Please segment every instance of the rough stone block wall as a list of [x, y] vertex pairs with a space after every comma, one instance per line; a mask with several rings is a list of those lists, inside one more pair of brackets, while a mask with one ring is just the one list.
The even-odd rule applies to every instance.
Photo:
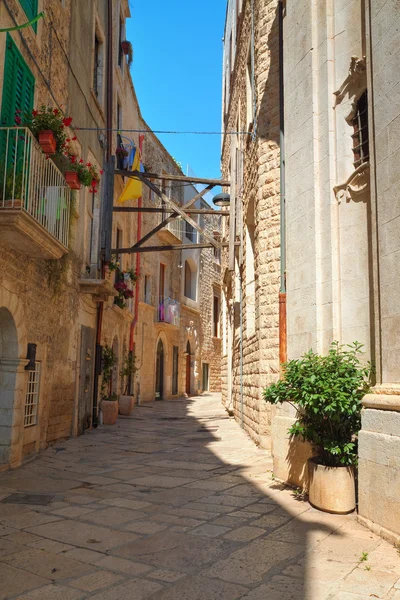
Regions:
[[[243, 244], [242, 288], [243, 292], [243, 420], [245, 429], [255, 441], [265, 447], [270, 447], [271, 421], [270, 408], [263, 402], [262, 393], [265, 386], [279, 378], [279, 270], [280, 266], [279, 123], [278, 1], [257, 0], [255, 4], [255, 90], [257, 103], [256, 120], [256, 141], [250, 136], [245, 137], [242, 144], [244, 155], [244, 176], [242, 200], [243, 224], [248, 217], [251, 223], [251, 211], [254, 206], [255, 330], [253, 334], [247, 322], [247, 301], [253, 301], [246, 298], [246, 243]], [[238, 117], [243, 131], [247, 118], [246, 71], [251, 30], [251, 2], [244, 2], [242, 15], [239, 21], [235, 65], [231, 80], [230, 102], [224, 126], [228, 130], [236, 130]], [[228, 272], [227, 252], [224, 252], [222, 275], [225, 279], [225, 298], [231, 298], [235, 310], [232, 391], [234, 415], [239, 421], [242, 417], [240, 373], [238, 271], [234, 275]], [[232, 136], [225, 136], [223, 145], [222, 160], [224, 177], [229, 177], [230, 172]], [[223, 358], [223, 402], [227, 404], [227, 357]]]

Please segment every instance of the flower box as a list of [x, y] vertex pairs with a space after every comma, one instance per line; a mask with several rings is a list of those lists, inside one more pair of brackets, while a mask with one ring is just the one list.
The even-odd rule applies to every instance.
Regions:
[[124, 55], [129, 55], [132, 47], [130, 42], [128, 41], [122, 41], [121, 43], [122, 51]]
[[79, 181], [78, 174], [76, 171], [66, 171], [65, 176], [66, 182], [69, 187], [76, 190], [80, 189], [81, 185]]
[[39, 133], [39, 142], [42, 148], [43, 152], [50, 155], [55, 153], [57, 148], [56, 141], [53, 131], [49, 130], [45, 130], [40, 132]]

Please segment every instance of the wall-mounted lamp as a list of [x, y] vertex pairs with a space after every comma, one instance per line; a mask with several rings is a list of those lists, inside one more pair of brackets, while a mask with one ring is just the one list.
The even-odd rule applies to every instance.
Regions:
[[213, 201], [214, 205], [218, 206], [219, 207], [226, 207], [230, 205], [230, 194], [226, 193], [221, 193], [214, 196]]

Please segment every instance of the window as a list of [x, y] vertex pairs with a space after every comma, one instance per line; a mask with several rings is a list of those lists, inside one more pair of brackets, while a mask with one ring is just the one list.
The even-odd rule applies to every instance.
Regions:
[[354, 167], [356, 168], [369, 161], [369, 144], [368, 121], [368, 94], [366, 89], [359, 99], [356, 106], [356, 112], [352, 122], [354, 131], [352, 136], [353, 140]]
[[215, 337], [219, 337], [220, 329], [219, 324], [220, 326], [220, 300], [218, 296], [214, 295], [213, 300], [213, 336]]
[[118, 128], [117, 137], [117, 146], [121, 146], [121, 137], [119, 133], [122, 129], [123, 125], [122, 114], [122, 108], [121, 103], [118, 98], [117, 103], [117, 130]]
[[[29, 21], [33, 19], [33, 18], [37, 16], [38, 8], [38, 0], [20, 0], [20, 3]], [[36, 23], [32, 26], [35, 33], [37, 30], [37, 23]]]
[[28, 377], [27, 390], [25, 400], [24, 423], [25, 427], [33, 426], [37, 424], [37, 412], [39, 399], [40, 379], [40, 363], [35, 361], [35, 370], [28, 372]]
[[186, 238], [192, 242], [192, 243], [196, 243], [197, 237], [197, 233], [193, 226], [189, 223], [186, 220], [185, 223], [185, 232]]
[[103, 78], [104, 69], [103, 60], [103, 45], [101, 40], [97, 32], [95, 33], [94, 48], [94, 57], [93, 80], [93, 90], [96, 97], [101, 104], [102, 102]]
[[[35, 79], [20, 53], [11, 36], [7, 33], [6, 44], [6, 50], [3, 81], [3, 89], [1, 111], [1, 126], [14, 126], [16, 111], [19, 110], [23, 113], [32, 111], [34, 100]], [[1, 153], [4, 157], [5, 149]]]
[[173, 346], [173, 369], [172, 390], [172, 395], [177, 395], [178, 393], [178, 375], [179, 353], [179, 349], [177, 346]]
[[124, 20], [120, 16], [119, 29], [118, 52], [118, 64], [121, 68], [122, 70], [123, 64], [123, 56], [124, 56], [122, 48], [122, 41], [124, 41]]
[[254, 94], [253, 87], [252, 64], [252, 51], [250, 46], [249, 48], [247, 61], [246, 74], [246, 99], [247, 131], [249, 131], [254, 119]]
[[255, 279], [254, 256], [254, 205], [252, 201], [249, 206], [247, 215], [246, 230], [246, 259], [245, 263], [246, 273], [246, 289], [245, 293], [246, 311], [246, 332], [248, 337], [255, 333]]
[[197, 270], [194, 265], [190, 265], [189, 261], [185, 260], [185, 270], [184, 289], [184, 293], [185, 297], [190, 299], [196, 301], [197, 297]]

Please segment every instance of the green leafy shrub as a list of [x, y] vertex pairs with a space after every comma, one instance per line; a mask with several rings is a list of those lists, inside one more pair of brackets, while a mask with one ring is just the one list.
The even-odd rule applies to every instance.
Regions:
[[371, 364], [364, 366], [359, 357], [363, 345], [356, 342], [345, 347], [334, 341], [327, 356], [318, 355], [311, 351], [305, 354], [301, 359], [289, 361], [285, 366], [284, 378], [264, 390], [264, 401], [273, 404], [290, 402], [298, 411], [297, 420], [289, 430], [290, 434], [308, 441], [314, 446], [321, 464], [328, 466], [335, 466], [357, 464], [357, 435], [361, 427], [361, 400], [370, 388]]
[[101, 395], [103, 401], [114, 401], [118, 400], [117, 395], [111, 392], [111, 384], [112, 380], [113, 370], [116, 365], [118, 361], [117, 357], [111, 347], [107, 345], [105, 345], [102, 350], [102, 374]]

